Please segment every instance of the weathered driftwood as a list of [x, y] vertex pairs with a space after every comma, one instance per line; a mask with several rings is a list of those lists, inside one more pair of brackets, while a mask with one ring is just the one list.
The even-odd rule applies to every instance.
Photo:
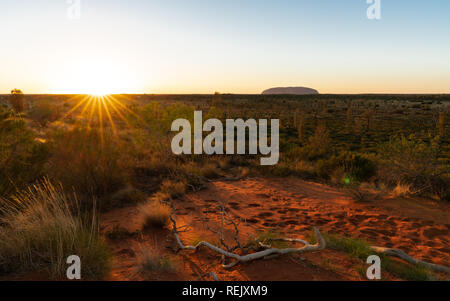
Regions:
[[[173, 226], [172, 231], [175, 237], [178, 247], [182, 250], [191, 250], [196, 251], [199, 247], [204, 246], [222, 255], [223, 258], [227, 257], [235, 260], [229, 264], [223, 264], [223, 267], [227, 269], [231, 268], [240, 263], [248, 262], [259, 259], [265, 259], [275, 257], [283, 254], [296, 253], [301, 253], [320, 250], [324, 249], [326, 246], [326, 242], [318, 229], [314, 227], [314, 232], [317, 240], [316, 244], [312, 245], [305, 240], [293, 238], [275, 238], [272, 240], [276, 240], [302, 244], [305, 246], [298, 248], [290, 248], [280, 249], [260, 244], [266, 250], [258, 251], [245, 255], [241, 255], [231, 252], [238, 248], [244, 250], [238, 238], [238, 227], [226, 213], [226, 211], [223, 211], [228, 220], [230, 220], [235, 229], [236, 233], [234, 237], [237, 243], [237, 247], [231, 248], [225, 250], [205, 241], [201, 241], [196, 246], [188, 245], [184, 245], [179, 236], [180, 230], [186, 226], [178, 227], [172, 213], [170, 217]], [[445, 266], [427, 262], [414, 258], [410, 256], [402, 250], [375, 246], [371, 246], [370, 249], [377, 253], [400, 258], [412, 264], [424, 267], [437, 272], [444, 272], [450, 274], [450, 268]], [[216, 276], [212, 272], [211, 276], [216, 280]], [[173, 205], [169, 203], [169, 204], [175, 212]]]
[[440, 265], [423, 261], [412, 257], [403, 251], [398, 249], [387, 248], [383, 247], [371, 246], [370, 249], [378, 253], [391, 256], [395, 256], [404, 260], [412, 264], [413, 264], [427, 268], [434, 271], [443, 272], [450, 274], [450, 268]]
[[277, 254], [300, 253], [308, 252], [312, 251], [321, 250], [325, 248], [326, 244], [324, 239], [317, 228], [314, 228], [315, 235], [317, 240], [316, 244], [312, 245], [307, 242], [303, 240], [297, 239], [279, 239], [281, 240], [293, 242], [299, 242], [305, 245], [299, 248], [287, 248], [283, 249], [273, 248], [269, 248], [262, 251], [244, 255], [240, 255], [232, 252], [230, 252], [211, 244], [211, 243], [204, 241], [199, 242], [196, 246], [184, 245], [180, 238], [178, 234], [178, 229], [175, 220], [172, 215], [170, 217], [173, 227], [172, 231], [175, 237], [176, 241], [178, 245], [181, 250], [192, 250], [196, 251], [199, 247], [204, 246], [226, 257], [234, 259], [232, 263], [228, 264], [224, 264], [223, 267], [227, 269], [233, 267], [238, 264], [248, 262], [259, 259], [264, 258], [271, 255]]
[[215, 281], [220, 281], [220, 280], [214, 272], [211, 272], [210, 275]]

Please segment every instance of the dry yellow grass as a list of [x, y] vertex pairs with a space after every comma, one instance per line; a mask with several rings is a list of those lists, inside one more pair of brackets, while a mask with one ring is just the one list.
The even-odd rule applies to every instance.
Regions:
[[160, 190], [162, 193], [166, 193], [170, 195], [170, 196], [174, 198], [182, 196], [186, 193], [187, 189], [187, 184], [185, 181], [181, 181], [165, 180], [161, 185]]
[[139, 272], [143, 273], [143, 274], [151, 272], [175, 272], [177, 268], [176, 263], [169, 257], [163, 255], [160, 251], [155, 248], [151, 248], [143, 247], [138, 254], [137, 258], [138, 264], [138, 268]]
[[96, 218], [95, 210], [89, 214], [85, 215], [79, 212], [76, 207], [76, 202], [65, 194], [61, 186], [53, 186], [49, 181], [45, 181], [39, 185], [34, 186], [16, 195], [10, 199], [0, 199], [1, 206], [0, 211], [0, 273], [10, 273], [40, 271], [45, 271], [49, 278], [58, 279], [63, 278], [67, 267], [66, 260], [69, 255], [78, 255], [83, 263], [82, 279], [99, 279], [108, 271], [109, 252], [106, 246], [100, 238]]
[[391, 195], [394, 197], [404, 197], [409, 196], [413, 194], [413, 192], [411, 188], [411, 185], [407, 184], [404, 184], [399, 182], [393, 190], [392, 189]]
[[169, 206], [158, 201], [151, 201], [148, 203], [144, 204], [139, 207], [139, 211], [141, 215], [143, 222], [143, 228], [149, 228], [153, 227], [158, 228], [162, 228], [168, 225], [169, 221], [169, 217], [171, 212], [171, 208]]

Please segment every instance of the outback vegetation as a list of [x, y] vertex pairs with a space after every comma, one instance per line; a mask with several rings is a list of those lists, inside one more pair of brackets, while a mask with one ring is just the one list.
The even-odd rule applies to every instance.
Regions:
[[[184, 245], [182, 235], [192, 228], [190, 222], [178, 227], [177, 202], [189, 203], [186, 194], [197, 193], [215, 181], [231, 182], [249, 178], [296, 178], [330, 185], [350, 196], [358, 203], [370, 202], [374, 194], [389, 195], [394, 198], [416, 197], [447, 205], [450, 200], [450, 158], [449, 113], [450, 95], [323, 95], [298, 96], [288, 95], [223, 95], [217, 92], [213, 95], [119, 95], [98, 97], [81, 95], [43, 95], [29, 96], [16, 89], [9, 95], [0, 96], [0, 273], [4, 277], [46, 271], [44, 277], [63, 278], [67, 255], [78, 254], [82, 259], [85, 278], [108, 278], [113, 261], [111, 237], [120, 237], [125, 240], [166, 231], [176, 243], [174, 256], [180, 256], [179, 249], [196, 249], [202, 245], [223, 256], [222, 264], [231, 269], [237, 264], [272, 255], [323, 249], [325, 245], [316, 241], [311, 243], [270, 232], [255, 233], [242, 238], [242, 225], [247, 226], [253, 217], [235, 219], [226, 204], [217, 204], [218, 227], [205, 226], [210, 238], [199, 237], [192, 246]], [[260, 166], [258, 155], [189, 155], [177, 156], [171, 153], [170, 143], [174, 133], [170, 131], [172, 121], [182, 118], [192, 121], [195, 109], [203, 111], [204, 119], [280, 119], [280, 162], [274, 166]], [[143, 224], [135, 233], [115, 227], [109, 235], [101, 231], [98, 219], [122, 208], [136, 208]], [[143, 247], [139, 260], [138, 274], [177, 273], [177, 264], [154, 247]], [[386, 261], [387, 270], [402, 279], [428, 279], [443, 275], [433, 275], [430, 269], [396, 261]], [[367, 246], [316, 230], [316, 239], [325, 241], [332, 249], [356, 254], [360, 259], [367, 254]], [[201, 279], [218, 276], [208, 272], [197, 276]], [[231, 231], [232, 243], [224, 237]], [[450, 251], [442, 261], [449, 263]], [[291, 244], [300, 243], [305, 246], [294, 248]]]

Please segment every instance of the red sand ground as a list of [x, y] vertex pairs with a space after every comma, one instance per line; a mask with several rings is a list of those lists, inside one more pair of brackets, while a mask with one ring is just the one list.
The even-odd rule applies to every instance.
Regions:
[[[252, 178], [234, 182], [217, 181], [209, 184], [206, 189], [196, 193], [192, 193], [180, 200], [175, 201], [178, 225], [191, 224], [191, 231], [180, 234], [183, 240], [187, 244], [199, 239], [217, 241], [216, 237], [206, 228], [220, 225], [221, 216], [217, 206], [221, 203], [226, 204], [230, 214], [236, 221], [241, 220], [239, 227], [241, 242], [261, 230], [273, 229], [287, 237], [309, 238], [313, 226], [317, 226], [322, 231], [363, 238], [374, 245], [398, 248], [403, 250], [412, 256], [427, 261], [450, 266], [450, 205], [425, 199], [393, 199], [381, 196], [375, 197], [370, 202], [358, 203], [339, 190], [325, 185], [292, 178], [270, 179]], [[138, 211], [135, 206], [111, 211], [103, 215], [101, 223], [103, 232], [109, 231], [116, 225], [137, 233], [124, 239], [110, 240], [114, 253], [113, 270], [108, 280], [210, 280], [208, 272], [215, 272], [221, 280], [364, 280], [364, 269], [367, 265], [345, 253], [326, 249], [316, 252], [284, 256], [268, 260], [259, 260], [249, 264], [239, 265], [230, 270], [224, 270], [221, 266], [221, 257], [217, 253], [205, 249], [197, 252], [185, 251], [175, 254], [172, 250], [176, 245], [169, 230], [149, 230], [141, 232], [141, 222]], [[137, 271], [137, 257], [142, 246], [149, 246], [172, 258], [178, 267], [177, 271], [172, 273], [157, 272], [143, 275]], [[227, 242], [232, 242], [232, 228], [228, 227], [225, 236]], [[382, 276], [387, 279], [396, 280], [385, 272]]]

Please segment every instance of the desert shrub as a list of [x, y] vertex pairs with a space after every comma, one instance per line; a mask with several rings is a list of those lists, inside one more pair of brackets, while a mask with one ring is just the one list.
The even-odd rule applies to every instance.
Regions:
[[136, 114], [130, 115], [130, 120], [136, 128], [147, 128], [151, 133], [167, 134], [171, 129], [171, 125], [173, 121], [179, 118], [187, 119], [193, 123], [194, 112], [195, 108], [178, 102], [165, 106], [162, 105], [158, 102], [154, 101], [136, 109]]
[[290, 164], [286, 162], [281, 162], [281, 163], [271, 166], [264, 167], [260, 170], [262, 171], [273, 176], [280, 177], [286, 177], [294, 174], [291, 164]]
[[194, 113], [195, 109], [193, 106], [189, 106], [182, 103], [177, 102], [166, 107], [167, 116], [165, 120], [164, 120], [167, 125], [167, 127], [170, 131], [170, 127], [173, 121], [180, 118], [186, 119], [190, 121], [192, 125], [193, 123]]
[[163, 203], [171, 200], [171, 195], [168, 193], [164, 193], [160, 191], [158, 191], [151, 196], [150, 200], [154, 201], [161, 202]]
[[305, 155], [305, 151], [304, 148], [297, 145], [291, 144], [287, 145], [285, 145], [283, 151], [283, 157], [290, 161], [299, 160]]
[[[439, 177], [434, 177], [432, 181], [431, 182], [432, 193], [434, 193], [440, 200], [449, 201], [450, 201], [450, 174], [448, 173], [443, 175]], [[448, 169], [448, 164], [447, 167]]]
[[175, 169], [179, 166], [175, 160], [176, 156], [171, 152], [167, 152], [168, 148], [170, 151], [170, 140], [167, 136], [157, 132], [149, 132], [135, 129], [131, 132], [127, 131], [123, 140], [128, 142], [127, 148], [133, 148], [133, 152], [131, 165], [132, 169], [132, 183], [138, 188], [144, 191], [154, 191], [158, 189], [163, 178], [170, 176]]
[[351, 185], [347, 187], [346, 186], [345, 190], [347, 193], [354, 201], [359, 202], [366, 202], [370, 201], [371, 194], [357, 185]]
[[442, 194], [440, 197], [441, 200], [450, 202], [450, 190], [448, 187]]
[[171, 208], [167, 205], [158, 201], [153, 200], [146, 204], [139, 206], [139, 211], [143, 221], [143, 228], [150, 228], [154, 227], [157, 228], [162, 228], [168, 225], [171, 211]]
[[325, 179], [329, 179], [331, 175], [337, 171], [342, 171], [344, 176], [341, 180], [343, 182], [340, 184], [351, 184], [345, 182], [359, 182], [368, 180], [376, 174], [376, 166], [374, 162], [366, 156], [354, 153], [348, 152], [344, 152], [340, 154], [331, 156], [328, 160], [320, 160], [317, 165], [317, 172], [318, 176]]
[[129, 230], [125, 228], [120, 226], [119, 224], [115, 224], [112, 229], [106, 232], [105, 235], [108, 239], [115, 240], [123, 240], [132, 237], [136, 232], [133, 233], [129, 231]]
[[392, 189], [391, 195], [394, 197], [404, 197], [413, 194], [413, 192], [410, 184], [406, 184], [398, 183], [397, 184], [393, 190]]
[[4, 106], [0, 105], [0, 120], [2, 120], [8, 117], [9, 117], [10, 113]]
[[47, 161], [49, 154], [47, 145], [36, 140], [34, 134], [27, 126], [23, 118], [13, 113], [4, 110], [0, 115], [0, 195], [6, 195], [13, 192], [14, 190], [23, 188], [28, 184], [33, 182], [43, 175], [45, 162]]
[[194, 112], [195, 108], [181, 103], [173, 103], [166, 107], [161, 106], [161, 104], [157, 102], [152, 102], [142, 107], [138, 112], [141, 117], [152, 130], [157, 130], [162, 133], [166, 133], [170, 131], [172, 122], [177, 119], [181, 118], [189, 120], [193, 125]]
[[44, 127], [50, 122], [56, 121], [58, 118], [60, 113], [58, 107], [55, 105], [51, 104], [49, 100], [46, 100], [36, 103], [30, 111], [29, 114], [30, 117]]
[[160, 190], [162, 193], [166, 193], [170, 195], [173, 198], [175, 198], [183, 196], [187, 191], [187, 185], [186, 181], [182, 180], [177, 181], [169, 180], [165, 180], [161, 185]]
[[154, 248], [146, 248], [144, 247], [138, 255], [138, 260], [139, 272], [143, 273], [154, 272], [176, 272], [177, 266], [170, 257], [162, 255], [160, 251], [159, 251]]
[[231, 159], [228, 157], [216, 157], [215, 160], [216, 164], [217, 162], [218, 167], [222, 169], [222, 170], [226, 170], [230, 168], [231, 166]]
[[440, 147], [438, 138], [430, 138], [426, 141], [413, 135], [407, 137], [403, 136], [397, 136], [390, 139], [390, 141], [380, 146], [378, 152], [380, 159], [379, 178], [392, 185], [399, 183], [410, 184], [418, 191], [426, 192], [426, 191], [435, 193], [444, 191], [448, 184], [444, 179], [444, 176], [449, 174], [448, 166], [441, 164], [439, 160]]
[[313, 136], [309, 137], [307, 145], [304, 146], [298, 154], [300, 158], [305, 159], [311, 160], [315, 160], [326, 157], [330, 154], [331, 148], [331, 140], [329, 134], [329, 132], [324, 124], [319, 124], [317, 127]]
[[45, 271], [50, 278], [64, 278], [67, 267], [66, 260], [68, 256], [73, 255], [79, 256], [83, 265], [82, 270], [83, 279], [100, 278], [108, 271], [109, 251], [100, 238], [94, 209], [90, 215], [85, 216], [70, 205], [76, 203], [76, 198], [70, 198], [63, 191], [62, 186], [54, 186], [49, 181], [45, 181], [40, 184], [23, 191], [8, 200], [2, 199], [0, 225], [0, 273], [11, 273], [41, 271]]
[[211, 106], [206, 115], [206, 116], [203, 117], [204, 120], [211, 119], [217, 119], [221, 120], [224, 116], [224, 114], [222, 110], [218, 107], [214, 106]]
[[123, 188], [112, 194], [109, 198], [108, 204], [112, 207], [122, 207], [126, 205], [139, 203], [140, 202], [144, 200], [145, 200], [145, 194], [139, 190], [133, 187], [132, 185], [128, 184]]
[[208, 161], [201, 164], [202, 163], [188, 162], [184, 164], [185, 165], [180, 166], [180, 172], [183, 173], [183, 172], [187, 174], [187, 178], [189, 178], [189, 175], [195, 175], [209, 179], [219, 178], [219, 167], [217, 162], [213, 161]]
[[153, 130], [163, 131], [167, 131], [168, 130], [167, 125], [162, 123], [161, 121], [166, 119], [167, 117], [167, 113], [158, 102], [152, 102], [143, 106], [138, 113], [143, 119], [149, 127]]
[[129, 182], [132, 151], [130, 144], [115, 138], [113, 134], [106, 129], [92, 129], [80, 127], [76, 127], [71, 130], [60, 130], [55, 132], [50, 135], [51, 140], [50, 144], [51, 148], [50, 169], [49, 174], [63, 184], [65, 188], [70, 190], [74, 189], [81, 195], [92, 195], [99, 198], [102, 202], [101, 205], [107, 207], [110, 205], [104, 202], [111, 195], [121, 189]]
[[22, 113], [25, 109], [25, 99], [24, 95], [22, 91], [18, 89], [14, 89], [11, 91], [11, 95], [9, 97], [9, 102], [11, 106], [16, 113]]
[[397, 176], [397, 180], [412, 180], [420, 178], [424, 176], [431, 175], [437, 171], [439, 148], [437, 141], [432, 140], [428, 143], [412, 135], [408, 137], [402, 136], [398, 136], [390, 139], [390, 141], [380, 146], [378, 153], [382, 160], [381, 163], [385, 164], [388, 168], [392, 170], [392, 176]]

